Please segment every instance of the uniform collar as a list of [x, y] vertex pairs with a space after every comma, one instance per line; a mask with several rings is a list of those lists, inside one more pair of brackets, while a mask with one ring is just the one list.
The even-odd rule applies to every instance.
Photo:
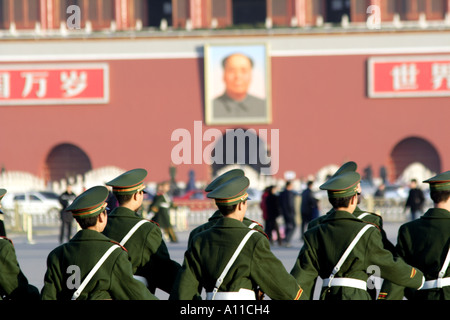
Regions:
[[218, 219], [223, 218], [223, 214], [219, 211], [221, 210], [216, 210], [212, 216], [207, 220], [209, 221], [216, 220]]
[[422, 216], [420, 217], [423, 219], [450, 219], [450, 211], [444, 209], [436, 208], [431, 208], [427, 210], [427, 212]]
[[109, 216], [114, 217], [120, 217], [137, 218], [141, 218], [137, 213], [127, 208], [118, 206], [120, 207], [118, 207], [114, 208], [109, 215]]
[[362, 221], [359, 219], [353, 214], [347, 211], [339, 210], [337, 211], [333, 209], [333, 210], [328, 213], [324, 221], [333, 220], [349, 219], [351, 220]]
[[213, 228], [218, 227], [233, 228], [240, 227], [247, 228], [242, 222], [233, 218], [230, 218], [225, 217], [218, 219], [216, 224], [213, 227]]
[[110, 239], [101, 233], [93, 230], [85, 229], [81, 229], [83, 230], [78, 231], [74, 236], [69, 242], [78, 241], [108, 241], [108, 242], [112, 239]]

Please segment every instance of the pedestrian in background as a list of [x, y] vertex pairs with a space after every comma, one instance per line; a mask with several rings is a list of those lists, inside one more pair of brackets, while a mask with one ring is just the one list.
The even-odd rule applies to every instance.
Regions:
[[417, 181], [416, 179], [412, 179], [410, 185], [410, 189], [408, 197], [405, 206], [405, 212], [407, 208], [410, 208], [411, 214], [411, 220], [415, 220], [416, 218], [422, 214], [423, 205], [425, 200], [422, 190], [418, 188]]
[[318, 209], [317, 200], [314, 196], [312, 189], [313, 181], [307, 181], [307, 188], [302, 192], [301, 213], [302, 220], [301, 225], [301, 239], [303, 239], [303, 236], [309, 222], [314, 219], [318, 216]]
[[294, 203], [295, 197], [295, 193], [293, 190], [293, 186], [291, 181], [286, 181], [285, 189], [281, 192], [279, 197], [281, 209], [283, 216], [285, 224], [285, 232], [284, 245], [289, 248], [291, 245], [290, 243], [294, 232], [296, 227], [295, 216], [295, 207]]
[[76, 194], [72, 192], [72, 187], [69, 183], [66, 188], [66, 191], [59, 196], [59, 201], [62, 207], [62, 209], [60, 212], [61, 223], [60, 236], [59, 238], [60, 244], [63, 243], [65, 238], [69, 241], [71, 237], [72, 225], [73, 219], [72, 213], [67, 211], [66, 208], [76, 199]]
[[268, 237], [271, 244], [273, 244], [273, 231], [275, 231], [277, 235], [277, 240], [279, 245], [282, 245], [282, 239], [280, 233], [279, 227], [276, 219], [280, 216], [281, 212], [278, 195], [276, 193], [276, 186], [271, 185], [268, 190], [268, 194], [265, 203], [267, 211], [267, 217], [265, 231]]

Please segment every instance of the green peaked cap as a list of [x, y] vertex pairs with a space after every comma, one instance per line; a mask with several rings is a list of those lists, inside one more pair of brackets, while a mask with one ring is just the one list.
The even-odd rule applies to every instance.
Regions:
[[239, 176], [233, 178], [222, 184], [216, 188], [207, 195], [208, 198], [215, 199], [216, 205], [220, 206], [231, 205], [237, 204], [244, 201], [248, 199], [248, 195], [247, 190], [249, 186], [250, 182], [248, 178], [244, 176]]
[[109, 194], [108, 189], [103, 186], [96, 186], [87, 190], [77, 197], [66, 209], [67, 211], [71, 211], [74, 217], [84, 218], [96, 216], [106, 209], [107, 202], [105, 202]]
[[120, 175], [114, 179], [105, 184], [113, 187], [113, 193], [121, 195], [128, 195], [133, 194], [137, 192], [145, 190], [145, 185], [142, 183], [147, 176], [147, 170], [139, 168], [138, 169], [134, 169], [126, 172]]
[[450, 189], [450, 171], [446, 171], [424, 181], [422, 182], [427, 183], [431, 184], [430, 185], [430, 191], [449, 191]]
[[357, 186], [361, 179], [360, 174], [351, 170], [350, 172], [346, 172], [336, 176], [334, 176], [320, 186], [320, 190], [328, 190], [328, 197], [335, 198], [342, 198], [352, 196], [357, 193]]
[[228, 181], [236, 177], [243, 176], [245, 175], [244, 171], [240, 169], [233, 169], [231, 170], [226, 172], [219, 176], [215, 179], [205, 188], [205, 192], [210, 192], [212, 191], [219, 186]]
[[345, 163], [333, 174], [332, 178], [333, 177], [348, 172], [356, 172], [357, 168], [357, 164], [353, 161], [350, 161]]
[[0, 190], [0, 201], [7, 192], [7, 190], [2, 188]]

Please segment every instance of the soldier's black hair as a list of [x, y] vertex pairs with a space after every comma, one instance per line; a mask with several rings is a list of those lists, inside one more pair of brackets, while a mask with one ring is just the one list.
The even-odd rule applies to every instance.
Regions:
[[438, 203], [447, 201], [450, 196], [450, 191], [430, 191], [430, 196], [434, 203]]
[[98, 215], [94, 216], [85, 218], [75, 217], [75, 219], [82, 229], [86, 229], [95, 225], [96, 225], [98, 217]]
[[236, 210], [237, 204], [233, 205], [221, 206], [218, 206], [219, 211], [225, 216], [226, 216], [232, 213]]
[[350, 197], [338, 198], [333, 198], [329, 197], [329, 201], [333, 207], [334, 209], [348, 207], [353, 196], [348, 196]]
[[115, 194], [115, 196], [120, 206], [121, 205], [122, 205], [126, 203], [132, 199], [133, 194], [129, 195], [131, 194], [123, 195]]

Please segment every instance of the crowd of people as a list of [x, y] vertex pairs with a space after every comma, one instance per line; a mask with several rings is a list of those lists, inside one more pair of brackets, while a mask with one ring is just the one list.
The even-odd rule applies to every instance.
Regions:
[[[302, 233], [303, 245], [290, 273], [272, 252], [270, 244], [279, 227], [276, 220], [281, 214], [285, 221], [284, 238], [277, 234], [277, 240], [283, 245], [289, 245], [296, 227], [294, 193], [290, 181], [278, 195], [275, 187], [269, 187], [263, 198], [262, 205], [266, 227], [245, 217], [250, 182], [241, 169], [230, 170], [215, 179], [206, 187], [207, 197], [215, 201], [217, 209], [208, 221], [191, 231], [182, 265], [172, 260], [162, 235], [162, 228], [152, 220], [143, 219], [137, 212], [143, 204], [147, 171], [143, 169], [130, 170], [107, 182], [105, 186], [95, 186], [83, 192], [66, 206], [63, 212], [70, 212], [81, 228], [69, 241], [58, 246], [48, 254], [43, 288], [39, 290], [28, 282], [21, 270], [11, 241], [5, 236], [0, 237], [0, 295], [1, 299], [68, 300], [156, 300], [155, 288], [168, 292], [170, 300], [200, 300], [204, 289], [207, 300], [259, 300], [266, 295], [275, 300], [311, 300], [318, 276], [323, 279], [320, 300], [354, 300], [389, 299], [450, 300], [450, 248], [450, 171], [444, 172], [423, 182], [430, 184], [430, 195], [435, 205], [419, 218], [404, 224], [399, 229], [397, 245], [393, 245], [386, 237], [381, 216], [358, 208], [362, 189], [356, 163], [350, 161], [341, 166], [319, 189], [326, 191], [332, 208], [327, 214], [317, 217], [317, 202], [311, 190], [311, 182], [302, 193]], [[383, 282], [378, 295], [368, 283], [370, 271], [375, 269]], [[110, 186], [118, 205], [108, 213], [107, 207], [110, 194], [106, 186]], [[159, 208], [155, 213], [171, 204], [155, 206], [157, 199], [152, 205]], [[0, 188], [0, 200], [7, 191]]]

